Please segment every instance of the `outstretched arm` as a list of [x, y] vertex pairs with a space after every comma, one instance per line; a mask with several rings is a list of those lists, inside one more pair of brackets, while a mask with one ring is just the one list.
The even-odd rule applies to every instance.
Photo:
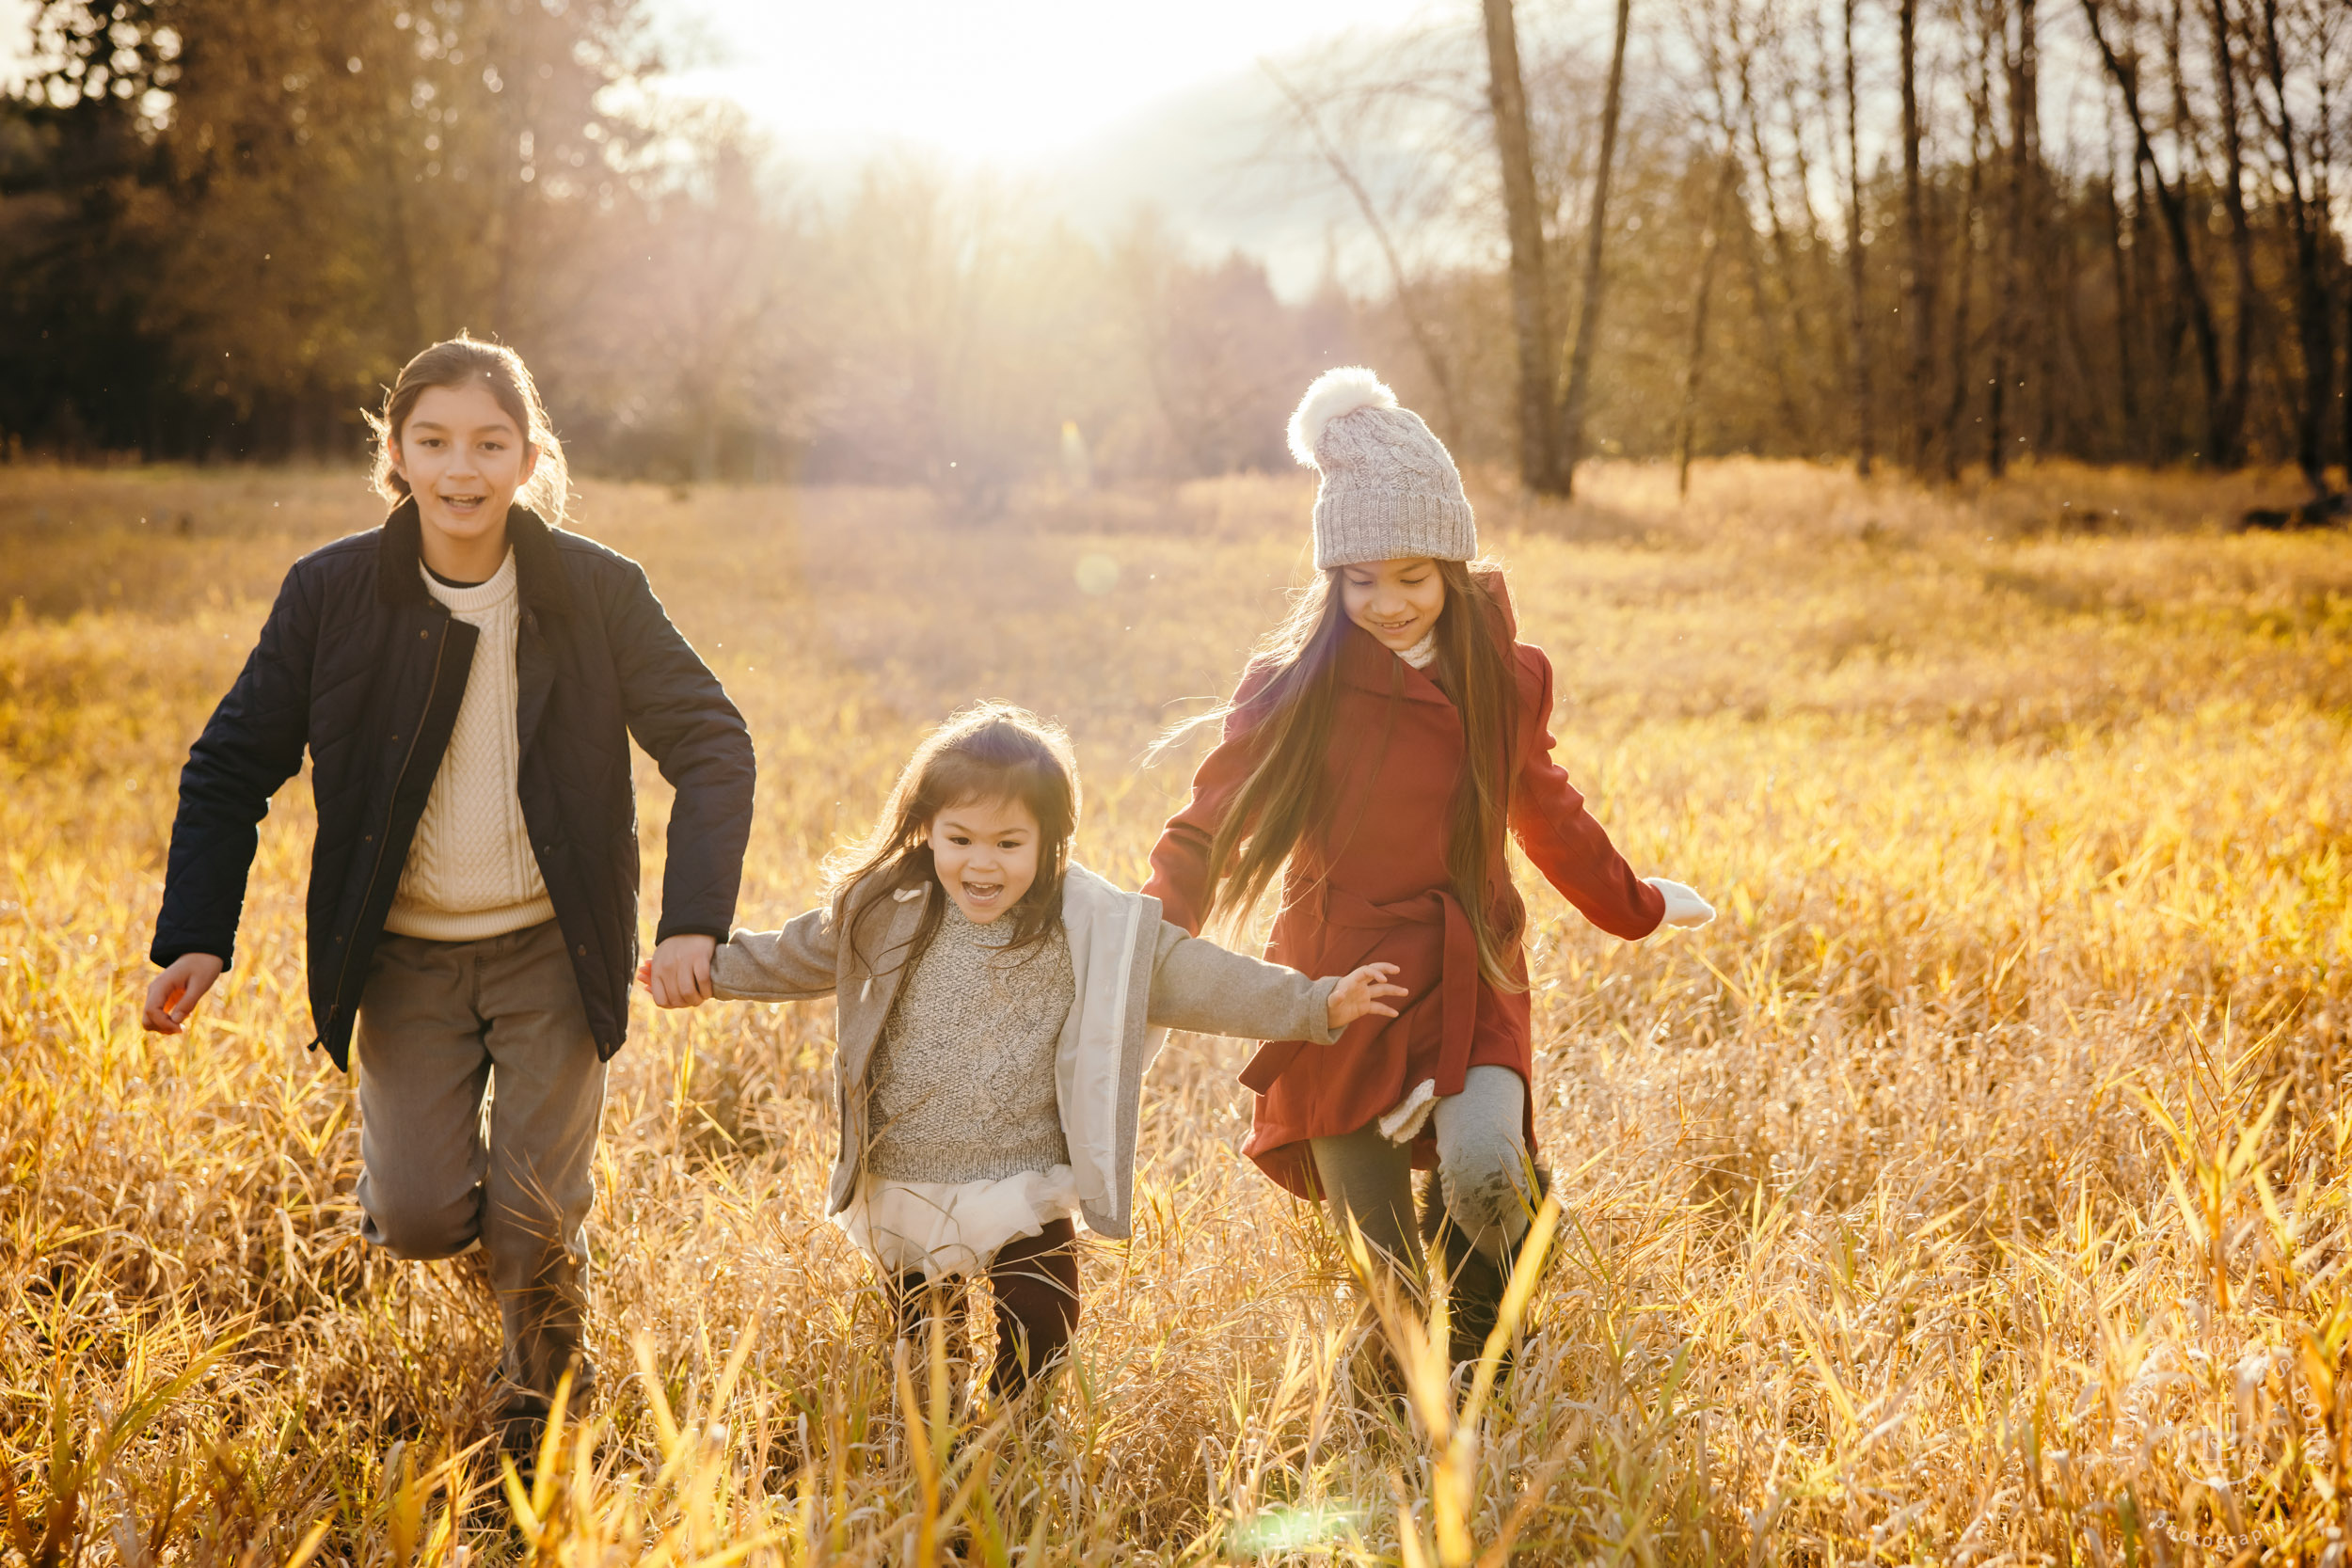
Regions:
[[[805, 1000], [831, 994], [835, 989], [839, 925], [831, 907], [821, 907], [798, 916], [778, 930], [763, 932], [738, 930], [715, 949], [710, 961], [711, 995], [720, 1000], [789, 1001]], [[692, 1006], [705, 998], [691, 997], [661, 1005]]]
[[164, 892], [151, 958], [165, 970], [147, 989], [141, 1021], [150, 1031], [178, 1034], [198, 1003], [230, 961], [260, 823], [276, 790], [298, 770], [307, 741], [310, 677], [318, 612], [299, 562], [286, 577], [252, 654], [192, 748], [182, 776]]
[[1311, 979], [1296, 971], [1232, 952], [1162, 921], [1148, 1011], [1150, 1024], [1199, 1033], [1270, 1040], [1301, 1039], [1319, 1044], [1330, 1044], [1350, 1022], [1367, 1014], [1396, 1016], [1384, 998], [1407, 994], [1405, 989], [1389, 983], [1398, 966], [1371, 963], [1346, 975]]
[[1554, 741], [1549, 730], [1553, 678], [1549, 661], [1537, 654], [1542, 674], [1537, 721], [1532, 726], [1534, 740], [1524, 748], [1511, 800], [1511, 826], [1533, 864], [1594, 925], [1629, 942], [1647, 936], [1660, 926], [1667, 903], [1662, 892], [1637, 877], [1600, 825], [1585, 810], [1583, 800], [1552, 757]]

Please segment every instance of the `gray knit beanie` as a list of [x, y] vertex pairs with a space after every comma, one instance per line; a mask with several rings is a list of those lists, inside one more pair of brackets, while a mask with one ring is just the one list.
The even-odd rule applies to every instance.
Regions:
[[1399, 406], [1393, 393], [1368, 368], [1345, 367], [1327, 371], [1311, 384], [1288, 424], [1290, 449], [1300, 463], [1318, 468], [1321, 482], [1313, 515], [1317, 569], [1418, 556], [1467, 562], [1478, 554], [1474, 518], [1455, 466], [1444, 447], [1418, 415]]

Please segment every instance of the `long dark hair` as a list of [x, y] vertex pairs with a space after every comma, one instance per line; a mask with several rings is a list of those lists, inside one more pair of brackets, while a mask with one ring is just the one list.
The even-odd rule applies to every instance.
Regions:
[[[1328, 822], [1340, 803], [1323, 785], [1339, 699], [1339, 653], [1350, 631], [1340, 567], [1328, 570], [1300, 594], [1290, 616], [1268, 635], [1252, 658], [1252, 670], [1269, 672], [1262, 684], [1245, 679], [1248, 693], [1169, 734], [1162, 747], [1198, 727], [1238, 720], [1257, 758], [1216, 829], [1210, 848], [1206, 917], [1245, 923], [1317, 821]], [[1454, 703], [1463, 723], [1467, 762], [1452, 800], [1445, 859], [1451, 886], [1476, 935], [1482, 971], [1492, 985], [1518, 990], [1507, 958], [1520, 939], [1524, 908], [1489, 885], [1507, 831], [1510, 787], [1517, 765], [1518, 695], [1502, 607], [1473, 574], [1499, 569], [1487, 562], [1436, 562], [1447, 595], [1435, 628], [1437, 659], [1429, 672]], [[1399, 660], [1391, 679], [1391, 703], [1401, 700], [1403, 675]]]
[[409, 360], [387, 393], [382, 412], [364, 415], [378, 442], [370, 480], [384, 499], [397, 503], [410, 497], [410, 484], [393, 465], [392, 452], [420, 397], [431, 388], [456, 388], [477, 385], [487, 390], [516, 425], [521, 439], [539, 452], [535, 470], [516, 497], [548, 523], [561, 528], [565, 523], [569, 491], [567, 465], [532, 376], [517, 353], [502, 344], [477, 340], [463, 332], [457, 337], [430, 346]]
[[[890, 905], [892, 894], [931, 885], [939, 879], [926, 831], [943, 809], [981, 800], [1018, 800], [1034, 815], [1041, 831], [1036, 880], [1009, 912], [1014, 930], [1005, 951], [1038, 950], [1060, 915], [1062, 887], [1081, 805], [1078, 774], [1067, 735], [1059, 726], [1011, 705], [980, 702], [959, 711], [922, 740], [904, 767], [879, 823], [864, 842], [835, 857], [830, 866], [835, 918], [844, 921], [855, 963], [869, 975], [878, 972], [860, 942], [868, 915]], [[926, 900], [922, 923], [893, 967], [911, 970], [921, 959], [942, 922], [946, 895]]]

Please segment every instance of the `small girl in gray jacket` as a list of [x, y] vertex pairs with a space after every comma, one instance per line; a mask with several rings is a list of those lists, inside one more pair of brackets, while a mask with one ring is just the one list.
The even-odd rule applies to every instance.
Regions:
[[1065, 1348], [1079, 1317], [1075, 1220], [1108, 1239], [1129, 1235], [1140, 1078], [1168, 1029], [1326, 1043], [1367, 1012], [1394, 1017], [1389, 963], [1319, 980], [1221, 948], [1161, 919], [1157, 899], [1120, 890], [1069, 859], [1080, 792], [1066, 736], [1017, 707], [979, 704], [927, 736], [903, 769], [881, 825], [837, 877], [830, 901], [772, 932], [736, 931], [711, 959], [717, 999], [788, 1002], [835, 994], [840, 1146], [827, 1202], [831, 1217], [883, 1273], [902, 1335], [918, 1334], [928, 1314], [961, 1314], [967, 1277], [985, 1271], [995, 1296], [996, 1349], [989, 1385], [1000, 1398], [1017, 1394]]

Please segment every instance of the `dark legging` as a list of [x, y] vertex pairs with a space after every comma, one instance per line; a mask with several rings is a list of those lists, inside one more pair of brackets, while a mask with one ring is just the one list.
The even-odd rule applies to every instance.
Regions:
[[[1070, 1218], [1060, 1218], [1046, 1224], [1039, 1236], [1016, 1239], [999, 1249], [986, 1270], [994, 1297], [995, 1347], [990, 1380], [992, 1392], [1001, 1397], [1016, 1394], [1063, 1353], [1079, 1319], [1078, 1271], [1074, 1227]], [[961, 1275], [928, 1283], [921, 1271], [900, 1274], [892, 1284], [900, 1335], [921, 1342], [929, 1337], [928, 1320], [935, 1313], [942, 1317], [952, 1345], [966, 1305], [966, 1281]]]
[[[1525, 1083], [1511, 1068], [1482, 1064], [1469, 1069], [1461, 1094], [1438, 1099], [1431, 1117], [1446, 1212], [1464, 1239], [1488, 1257], [1500, 1257], [1525, 1232], [1533, 1211], [1523, 1125], [1526, 1103]], [[1423, 1268], [1422, 1247], [1415, 1221], [1410, 1145], [1392, 1142], [1374, 1123], [1348, 1133], [1311, 1141], [1318, 1181], [1328, 1203], [1334, 1227], [1343, 1232], [1352, 1220], [1369, 1244], [1417, 1278]]]

